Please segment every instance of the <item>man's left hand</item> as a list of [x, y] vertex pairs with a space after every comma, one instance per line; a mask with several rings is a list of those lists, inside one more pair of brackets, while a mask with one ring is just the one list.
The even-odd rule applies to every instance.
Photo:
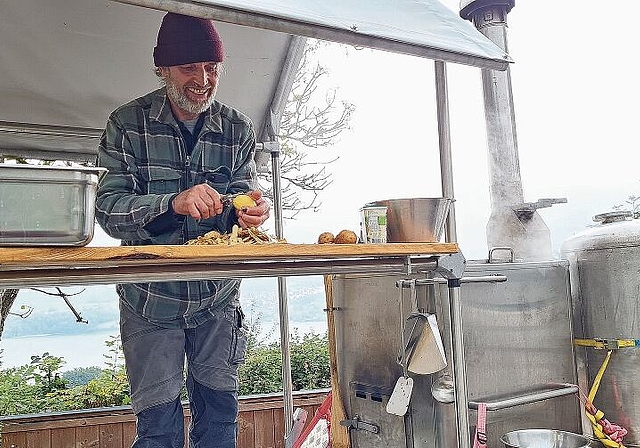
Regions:
[[269, 212], [270, 208], [269, 204], [262, 196], [262, 192], [258, 190], [254, 190], [246, 193], [253, 198], [256, 203], [255, 207], [249, 207], [238, 210], [236, 212], [240, 226], [244, 228], [253, 227], [257, 228], [265, 222], [269, 217]]

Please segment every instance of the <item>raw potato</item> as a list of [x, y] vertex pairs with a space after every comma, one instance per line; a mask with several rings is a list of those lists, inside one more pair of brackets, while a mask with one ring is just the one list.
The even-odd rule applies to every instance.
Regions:
[[334, 243], [339, 244], [355, 244], [357, 241], [357, 236], [354, 231], [348, 230], [343, 230], [338, 233], [334, 239]]
[[233, 199], [233, 205], [236, 210], [241, 210], [245, 208], [252, 207], [254, 207], [256, 204], [252, 197], [242, 194], [237, 196]]
[[330, 232], [324, 232], [319, 235], [318, 239], [318, 243], [320, 244], [324, 244], [333, 243], [334, 241], [334, 235]]

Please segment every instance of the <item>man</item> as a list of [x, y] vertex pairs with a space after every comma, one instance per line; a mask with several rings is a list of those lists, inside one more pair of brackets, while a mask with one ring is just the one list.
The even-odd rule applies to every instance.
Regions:
[[[165, 86], [118, 108], [110, 115], [98, 149], [98, 165], [108, 169], [97, 190], [96, 219], [109, 235], [122, 240], [122, 245], [180, 244], [212, 230], [228, 233], [234, 224], [245, 227], [262, 225], [269, 215], [269, 207], [256, 187], [255, 136], [252, 124], [246, 116], [214, 99], [224, 60], [223, 44], [211, 21], [168, 12], [163, 18], [154, 52], [155, 71]], [[240, 280], [209, 280], [205, 281], [117, 284], [120, 301], [120, 328], [133, 409], [137, 416], [137, 436], [132, 448], [182, 448], [184, 444], [183, 412], [180, 401], [185, 357], [187, 362], [186, 384], [191, 409], [190, 448], [234, 448], [237, 430], [237, 367], [244, 359], [246, 341], [243, 325], [243, 314], [238, 302]], [[239, 211], [221, 202], [221, 195], [248, 191], [257, 205]]]

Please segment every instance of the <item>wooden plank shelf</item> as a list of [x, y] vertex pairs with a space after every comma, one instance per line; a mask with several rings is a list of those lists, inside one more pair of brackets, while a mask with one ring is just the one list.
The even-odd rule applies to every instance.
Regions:
[[435, 267], [438, 257], [460, 253], [456, 243], [398, 243], [376, 244], [297, 244], [279, 243], [262, 245], [242, 244], [234, 245], [170, 246], [152, 246], [82, 247], [0, 247], [0, 289], [39, 286], [77, 285], [115, 283], [128, 283], [146, 281], [191, 280], [214, 278], [264, 277], [356, 273], [403, 273], [409, 266], [426, 269]]
[[204, 245], [176, 245], [97, 247], [10, 247], [0, 248], [0, 270], [12, 269], [17, 266], [67, 266], [101, 264], [123, 264], [144, 262], [145, 264], [162, 263], [204, 262], [217, 261], [233, 261], [237, 262], [282, 259], [312, 259], [359, 258], [363, 257], [436, 255], [449, 254], [458, 252], [458, 246], [454, 243], [398, 243], [376, 244], [299, 244], [275, 243], [271, 244]]

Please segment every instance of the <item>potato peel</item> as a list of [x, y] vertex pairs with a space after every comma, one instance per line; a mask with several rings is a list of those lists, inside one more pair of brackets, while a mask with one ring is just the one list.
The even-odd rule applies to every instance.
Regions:
[[234, 225], [231, 233], [226, 233], [222, 234], [216, 231], [211, 231], [186, 242], [185, 245], [229, 245], [252, 244], [265, 244], [286, 243], [286, 239], [279, 239], [268, 234], [254, 227], [244, 229]]

